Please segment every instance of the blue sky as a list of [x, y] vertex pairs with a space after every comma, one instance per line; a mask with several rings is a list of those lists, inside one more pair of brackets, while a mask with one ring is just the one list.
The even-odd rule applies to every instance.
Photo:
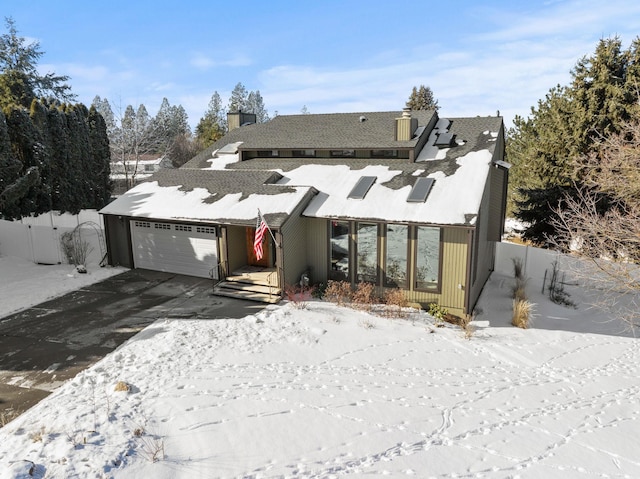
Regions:
[[488, 1], [326, 0], [310, 3], [302, 0], [240, 1], [150, 1], [2, 0], [2, 14], [14, 18], [20, 35], [39, 42], [44, 54], [40, 61], [41, 71], [70, 76], [70, 84], [79, 101], [89, 105], [97, 94], [109, 100], [116, 114], [128, 105], [144, 104], [153, 116], [164, 98], [185, 108], [194, 127], [203, 114], [214, 91], [218, 91], [226, 104], [232, 88], [241, 81], [248, 90], [259, 90], [270, 114], [298, 114], [305, 104], [311, 113], [401, 110], [413, 86], [430, 85], [439, 103], [441, 117], [495, 115], [499, 109], [509, 127], [515, 114], [524, 115], [555, 85], [569, 83], [571, 69], [581, 56], [592, 54], [599, 39], [619, 36], [625, 49], [640, 32], [640, 2], [629, 0], [503, 0]]

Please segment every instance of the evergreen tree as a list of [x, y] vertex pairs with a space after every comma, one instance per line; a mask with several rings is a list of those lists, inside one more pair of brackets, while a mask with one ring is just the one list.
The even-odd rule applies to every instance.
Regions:
[[211, 98], [208, 107], [204, 115], [199, 121], [195, 131], [196, 137], [196, 141], [200, 144], [202, 148], [206, 148], [222, 137], [225, 133], [227, 129], [226, 111], [222, 105], [222, 101], [219, 94], [216, 90]]
[[5, 22], [8, 32], [0, 36], [0, 90], [3, 106], [13, 102], [23, 106], [29, 108], [34, 97], [50, 97], [62, 100], [72, 100], [75, 96], [70, 93], [70, 86], [65, 83], [70, 79], [66, 76], [58, 76], [52, 73], [40, 75], [37, 68], [38, 61], [43, 54], [38, 42], [27, 43], [24, 37], [19, 36], [13, 18], [6, 18]]
[[259, 90], [252, 91], [248, 94], [246, 107], [248, 112], [256, 114], [256, 123], [264, 123], [269, 121], [269, 116], [267, 111], [264, 105], [264, 102]]
[[20, 172], [24, 175], [33, 168], [37, 169], [40, 180], [37, 184], [33, 184], [17, 202], [13, 217], [17, 218], [33, 214], [40, 214], [51, 210], [51, 200], [49, 180], [49, 165], [43, 148], [40, 134], [34, 125], [26, 109], [17, 105], [14, 105], [8, 108], [6, 118], [9, 136], [13, 152], [16, 158], [21, 164]]
[[74, 206], [80, 202], [79, 191], [76, 184], [78, 173], [75, 166], [71, 164], [71, 160], [69, 148], [69, 132], [66, 116], [61, 105], [51, 105], [47, 112], [48, 129], [51, 140], [52, 172], [51, 184], [52, 194], [52, 209], [63, 212], [73, 211], [77, 208]]
[[412, 110], [427, 110], [434, 109], [437, 111], [439, 108], [438, 104], [430, 87], [422, 85], [418, 88], [414, 86], [408, 100], [407, 105]]
[[581, 158], [596, 150], [599, 139], [618, 132], [623, 122], [627, 121], [637, 108], [637, 95], [631, 90], [632, 86], [640, 84], [639, 70], [637, 61], [638, 49], [638, 40], [634, 41], [629, 50], [622, 51], [619, 39], [603, 39], [599, 43], [593, 55], [580, 59], [572, 72], [572, 82], [566, 87], [557, 86], [532, 110], [528, 119], [517, 117], [507, 139], [507, 156], [513, 167], [510, 173], [510, 205], [517, 217], [530, 223], [524, 234], [525, 238], [545, 245], [554, 234], [555, 209], [562, 204], [562, 194], [576, 194], [582, 183], [579, 170], [576, 166]]
[[39, 185], [39, 172], [37, 167], [33, 166], [24, 170], [23, 165], [13, 153], [6, 120], [5, 115], [0, 108], [0, 218], [8, 220], [18, 219], [22, 216], [20, 205], [22, 198], [28, 194], [29, 190]]
[[227, 110], [231, 113], [236, 113], [242, 111], [249, 112], [248, 97], [248, 93], [246, 89], [242, 83], [238, 82], [232, 91]]
[[118, 128], [114, 114], [110, 104], [107, 98], [101, 99], [101, 96], [96, 95], [93, 100], [91, 106], [102, 116], [105, 123], [107, 134], [110, 139], [116, 137], [116, 132]]
[[65, 112], [67, 123], [69, 141], [68, 146], [72, 178], [71, 183], [76, 191], [77, 199], [70, 206], [69, 212], [76, 215], [82, 208], [92, 204], [92, 200], [94, 195], [90, 169], [91, 165], [89, 160], [91, 155], [87, 122], [88, 111], [84, 105], [80, 104], [66, 107]]
[[106, 123], [102, 115], [94, 107], [90, 107], [88, 118], [89, 138], [91, 153], [91, 166], [93, 190], [92, 208], [98, 209], [104, 206], [109, 202], [111, 195], [110, 165], [111, 157]]

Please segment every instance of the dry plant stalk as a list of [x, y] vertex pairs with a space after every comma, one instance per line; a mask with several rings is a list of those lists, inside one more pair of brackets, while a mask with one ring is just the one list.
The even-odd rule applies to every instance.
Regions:
[[533, 304], [526, 300], [518, 300], [514, 299], [513, 306], [512, 325], [524, 329], [528, 329], [533, 309]]
[[131, 386], [127, 383], [123, 381], [118, 381], [115, 386], [114, 390], [117, 392], [128, 392], [131, 390]]

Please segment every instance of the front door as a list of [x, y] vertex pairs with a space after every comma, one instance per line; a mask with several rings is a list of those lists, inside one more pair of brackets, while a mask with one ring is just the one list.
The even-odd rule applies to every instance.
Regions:
[[247, 260], [247, 264], [253, 266], [270, 267], [272, 263], [271, 259], [271, 255], [272, 245], [271, 247], [272, 240], [269, 233], [265, 234], [263, 241], [263, 256], [261, 260], [257, 260], [254, 249], [255, 228], [248, 227], [250, 228], [246, 228], [246, 240]]

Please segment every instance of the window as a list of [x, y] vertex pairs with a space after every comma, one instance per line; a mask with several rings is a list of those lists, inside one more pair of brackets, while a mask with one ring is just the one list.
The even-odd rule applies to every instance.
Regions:
[[215, 227], [203, 227], [199, 226], [195, 228], [197, 233], [214, 234], [216, 233]]
[[291, 155], [295, 158], [296, 157], [300, 158], [307, 157], [315, 157], [315, 150], [313, 149], [307, 149], [303, 150], [293, 150]]
[[439, 279], [440, 253], [441, 249], [440, 240], [440, 229], [435, 227], [419, 226], [416, 229], [416, 260], [415, 285], [416, 289], [427, 290], [439, 289]]
[[386, 246], [385, 269], [385, 285], [394, 287], [407, 288], [407, 270], [408, 248], [408, 225], [387, 224], [386, 227]]
[[378, 263], [377, 258], [378, 243], [377, 224], [373, 223], [359, 223], [357, 227], [357, 262], [356, 277], [358, 282], [368, 282], [377, 283], [377, 278]]
[[371, 150], [371, 157], [374, 158], [394, 158], [398, 156], [398, 151], [396, 150], [383, 150], [379, 149], [377, 150]]
[[279, 150], [259, 150], [257, 151], [258, 157], [264, 158], [269, 157], [278, 157], [279, 155]]
[[355, 150], [351, 149], [347, 149], [349, 150], [331, 150], [329, 155], [333, 158], [346, 158], [355, 157]]
[[155, 166], [152, 164], [145, 164], [144, 167], [144, 171], [147, 172], [154, 172], [155, 170]]
[[340, 281], [349, 279], [349, 249], [350, 245], [349, 232], [349, 223], [342, 221], [330, 221], [330, 259], [331, 265], [330, 278], [334, 280]]
[[192, 232], [192, 228], [191, 226], [179, 225], [175, 225], [175, 230], [178, 231]]
[[134, 224], [136, 227], [143, 228], [151, 228], [151, 223], [149, 222], [135, 221]]
[[171, 230], [171, 224], [161, 223], [154, 223], [154, 228], [156, 229]]

